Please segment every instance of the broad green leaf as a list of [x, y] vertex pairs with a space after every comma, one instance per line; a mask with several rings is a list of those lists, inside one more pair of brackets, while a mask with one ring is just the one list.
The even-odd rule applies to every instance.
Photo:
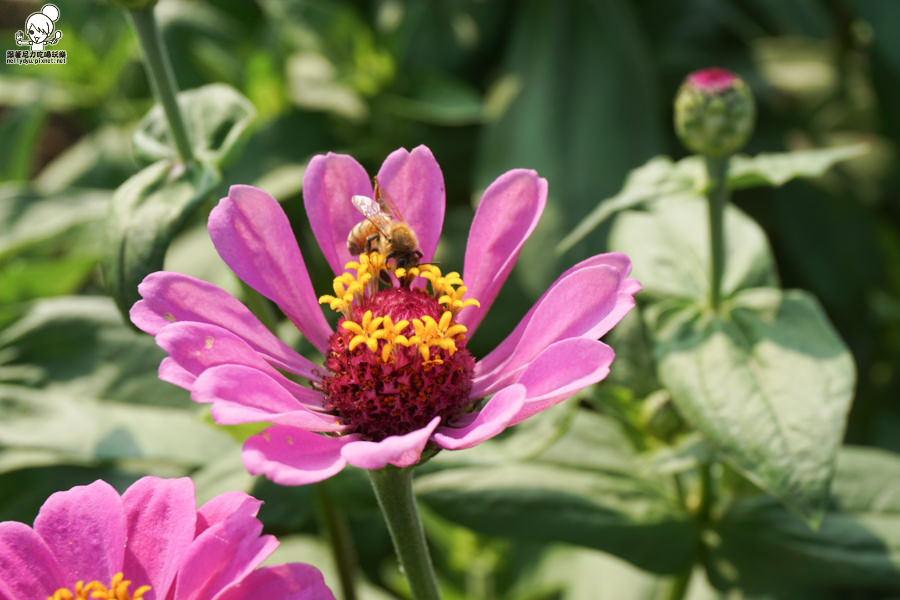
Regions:
[[106, 297], [77, 296], [40, 300], [32, 303], [24, 316], [0, 331], [0, 382], [75, 397], [93, 398], [128, 403], [145, 403], [175, 407], [196, 407], [187, 400], [187, 393], [157, 379], [157, 366], [165, 354], [154, 342], [151, 336], [136, 333], [123, 323], [112, 301]]
[[[707, 202], [701, 197], [682, 195], [675, 197], [664, 197], [644, 211], [629, 211], [619, 215], [614, 223], [610, 236], [610, 248], [627, 253], [633, 264], [633, 274], [643, 285], [643, 296], [673, 297], [704, 302], [709, 294], [709, 247]], [[723, 296], [727, 297], [742, 289], [777, 284], [773, 257], [764, 233], [759, 226], [734, 206], [728, 206], [725, 215], [726, 254], [722, 286]]]
[[867, 588], [900, 593], [900, 459], [897, 455], [874, 449], [848, 447], [841, 451], [828, 508], [818, 530], [813, 531], [800, 519], [770, 499], [762, 498], [740, 502], [725, 513], [709, 540], [709, 574], [718, 587], [736, 586], [748, 591], [759, 590], [837, 586], [859, 590]]
[[385, 99], [386, 108], [399, 116], [437, 125], [456, 126], [477, 124], [483, 121], [485, 117], [482, 99], [478, 92], [461, 81], [430, 73], [425, 73], [413, 79], [412, 94], [404, 96], [390, 96]]
[[33, 390], [25, 387], [0, 384], [0, 446], [57, 453], [61, 462], [80, 462], [91, 464], [107, 461], [124, 461], [166, 465], [185, 469], [204, 464], [237, 445], [226, 434], [205, 423], [196, 412], [178, 408], [117, 403], [70, 395], [61, 390]]
[[[592, 211], [557, 244], [556, 251], [561, 254], [569, 250], [614, 214], [625, 209], [642, 207], [653, 201], [671, 196], [690, 195], [702, 195], [708, 183], [707, 174], [701, 157], [692, 156], [676, 161], [664, 156], [658, 156], [632, 171], [628, 176], [622, 189], [618, 194], [600, 201]], [[793, 179], [821, 177], [833, 164], [861, 156], [868, 152], [868, 146], [864, 144], [856, 145], [778, 153], [763, 153], [755, 156], [737, 155], [732, 158], [729, 166], [728, 185], [731, 189], [738, 189], [763, 186], [780, 186]]]
[[641, 206], [650, 201], [669, 196], [676, 196], [684, 194], [694, 195], [700, 192], [706, 180], [705, 166], [699, 157], [689, 157], [676, 162], [665, 156], [658, 156], [630, 172], [621, 191], [614, 196], [603, 200], [569, 233], [560, 241], [556, 248], [557, 252], [561, 254], [567, 251], [616, 212]]
[[564, 267], [552, 253], [546, 252], [587, 215], [600, 198], [613, 194], [631, 168], [663, 149], [663, 115], [655, 108], [659, 103], [659, 89], [649, 45], [634, 3], [618, 0], [603, 2], [547, 2], [532, 0], [516, 4], [502, 72], [497, 74], [519, 92], [509, 103], [506, 112], [483, 131], [475, 178], [478, 187], [485, 187], [503, 171], [514, 168], [533, 168], [550, 182], [548, 205], [540, 224], [524, 248], [519, 263], [528, 269], [517, 268], [516, 275], [528, 292], [538, 296]]
[[741, 155], [733, 157], [729, 170], [729, 187], [736, 189], [763, 186], [780, 186], [794, 179], [820, 177], [836, 163], [862, 156], [868, 152], [868, 147], [865, 143], [855, 145], [780, 153], [762, 153], [752, 157]]
[[[222, 168], [236, 158], [250, 134], [250, 128], [257, 114], [253, 105], [239, 92], [224, 84], [212, 84], [178, 93], [178, 102], [185, 120], [195, 156], [198, 160]], [[174, 159], [178, 156], [171, 138], [169, 126], [161, 107], [158, 103], [143, 119], [134, 134], [135, 147], [138, 154], [147, 160]]]
[[16, 184], [0, 185], [0, 261], [7, 259], [13, 254], [42, 243], [74, 229], [101, 221], [107, 212], [110, 196], [108, 190], [67, 190], [48, 196], [42, 195]]
[[148, 273], [161, 269], [168, 245], [196, 208], [211, 192], [222, 178], [215, 169], [203, 163], [189, 165], [162, 160], [147, 167], [123, 183], [115, 192], [107, 221], [103, 263], [106, 285], [124, 316], [138, 298], [137, 286]]
[[72, 254], [57, 258], [44, 258], [13, 260], [0, 269], [0, 304], [20, 302], [41, 297], [58, 296], [76, 293], [95, 268], [99, 257], [90, 252], [82, 255]]
[[806, 292], [761, 288], [740, 292], [728, 306], [726, 315], [712, 314], [689, 307], [676, 314], [666, 314], [656, 306], [646, 311], [659, 358], [659, 376], [680, 412], [741, 473], [801, 515], [815, 522], [823, 509], [855, 383], [855, 370], [852, 358], [815, 299]]
[[568, 434], [533, 461], [522, 463], [501, 460], [494, 463], [457, 467], [419, 477], [416, 481], [417, 494], [424, 504], [441, 516], [487, 534], [533, 540], [564, 541], [613, 553], [643, 568], [661, 573], [676, 572], [690, 564], [697, 534], [694, 524], [678, 505], [671, 490], [660, 482], [641, 475], [641, 469], [622, 434], [603, 417], [581, 411]]
[[37, 156], [38, 146], [46, 115], [43, 108], [39, 103], [28, 107], [13, 108], [6, 111], [0, 119], [0, 139], [4, 139], [4, 143], [0, 149], [0, 181], [13, 180], [23, 181], [29, 178], [31, 170]]
[[133, 461], [178, 473], [208, 462], [237, 445], [226, 433], [204, 422], [198, 407], [189, 400], [185, 392], [156, 378], [157, 365], [164, 355], [149, 336], [136, 334], [123, 323], [109, 298], [80, 296], [37, 301], [23, 317], [0, 332], [0, 446], [32, 454], [9, 460], [37, 464], [48, 461], [55, 454], [57, 463], [94, 464], [101, 461]]
[[43, 194], [59, 194], [69, 188], [114, 188], [134, 173], [135, 167], [132, 145], [133, 126], [111, 125], [104, 125], [88, 133], [51, 160], [33, 179], [34, 188]]
[[347, 83], [340, 81], [336, 67], [326, 56], [316, 52], [306, 51], [296, 53], [289, 58], [286, 68], [288, 83], [288, 93], [291, 101], [302, 109], [329, 112], [354, 122], [361, 122], [369, 115], [369, 108], [362, 96]]

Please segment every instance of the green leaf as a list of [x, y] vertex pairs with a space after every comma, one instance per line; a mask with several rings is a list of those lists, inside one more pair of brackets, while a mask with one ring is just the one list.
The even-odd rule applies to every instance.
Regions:
[[93, 398], [129, 403], [148, 403], [168, 406], [195, 407], [187, 402], [187, 393], [157, 379], [157, 366], [165, 354], [148, 335], [137, 334], [122, 322], [112, 301], [105, 297], [75, 296], [40, 300], [32, 303], [23, 316], [0, 332], [0, 382], [10, 385], [20, 385], [33, 390], [62, 391], [71, 396]]
[[[538, 296], [564, 267], [552, 253], [547, 252], [595, 206], [597, 200], [615, 192], [631, 167], [662, 150], [665, 127], [659, 110], [659, 89], [649, 45], [633, 3], [620, 0], [601, 2], [547, 2], [532, 0], [516, 4], [501, 79], [512, 83], [506, 87], [520, 91], [497, 120], [484, 129], [477, 165], [476, 183], [484, 187], [508, 168], [533, 168], [550, 182], [549, 201], [540, 224], [524, 248], [519, 264], [528, 264], [528, 269], [517, 269], [516, 275], [528, 292]], [[612, 81], [628, 83], [610, 86]]]
[[205, 164], [184, 165], [167, 160], [162, 160], [147, 167], [123, 183], [115, 192], [106, 226], [103, 263], [106, 285], [124, 316], [138, 298], [137, 286], [148, 273], [161, 269], [168, 245], [196, 208], [210, 193], [222, 178], [215, 169]]
[[[250, 134], [250, 127], [257, 115], [254, 106], [239, 92], [224, 84], [211, 84], [178, 93], [178, 102], [185, 120], [195, 156], [200, 161], [222, 168], [236, 158]], [[157, 103], [143, 119], [134, 134], [134, 142], [137, 153], [148, 161], [178, 158], [172, 141], [169, 126], [161, 107]]]
[[7, 110], [0, 120], [0, 137], [5, 141], [0, 151], [0, 180], [27, 180], [31, 174], [31, 170], [36, 158], [41, 134], [45, 120], [45, 111], [39, 103], [28, 107], [14, 108]]
[[613, 422], [582, 410], [574, 422], [572, 431], [530, 463], [521, 463], [502, 460], [491, 463], [457, 467], [419, 477], [416, 481], [417, 495], [424, 504], [441, 516], [487, 534], [534, 540], [569, 542], [613, 553], [645, 569], [665, 573], [681, 570], [690, 564], [697, 534], [694, 524], [673, 498], [673, 493], [659, 481], [643, 477], [640, 466], [628, 449], [628, 442]]
[[[634, 276], [643, 284], [643, 297], [660, 297], [689, 299], [704, 302], [709, 294], [709, 250], [707, 201], [703, 198], [687, 195], [661, 198], [645, 211], [630, 211], [620, 214], [615, 221], [610, 236], [610, 246], [629, 255], [633, 265]], [[722, 289], [724, 298], [746, 288], [777, 285], [774, 262], [765, 234], [759, 226], [736, 207], [729, 205], [725, 213], [726, 254]]]
[[733, 299], [724, 315], [706, 313], [690, 306], [669, 314], [659, 305], [648, 308], [647, 315], [659, 359], [659, 374], [680, 413], [746, 477], [775, 496], [782, 503], [814, 522], [821, 516], [855, 383], [854, 361], [813, 296], [804, 292], [762, 288], [743, 291]]
[[[658, 156], [630, 172], [622, 189], [617, 195], [603, 200], [556, 245], [556, 252], [561, 254], [569, 250], [614, 214], [623, 210], [642, 207], [650, 202], [671, 196], [690, 195], [703, 195], [707, 185], [707, 175], [701, 157], [691, 156], [676, 162], [665, 156]], [[755, 156], [737, 155], [732, 158], [729, 166], [728, 185], [730, 189], [738, 189], [763, 186], [779, 186], [793, 179], [820, 177], [832, 166], [838, 162], [861, 156], [868, 152], [868, 146], [864, 144], [780, 153], [763, 153]]]
[[226, 434], [204, 423], [197, 412], [176, 408], [124, 404], [71, 395], [61, 391], [32, 390], [22, 386], [0, 385], [0, 446], [57, 453], [60, 462], [78, 461], [90, 464], [105, 461], [139, 461], [151, 464], [163, 463], [184, 469], [204, 464], [236, 445]]
[[413, 80], [411, 94], [406, 96], [388, 96], [385, 100], [386, 107], [392, 112], [402, 117], [438, 125], [457, 126], [477, 124], [483, 121], [485, 117], [482, 99], [477, 90], [458, 80], [432, 73], [424, 73]]
[[729, 169], [729, 187], [736, 189], [763, 186], [780, 186], [794, 179], [820, 177], [836, 163], [865, 155], [870, 150], [866, 144], [856, 144], [856, 145], [789, 152], [785, 153], [762, 153], [752, 157], [739, 155], [733, 157]]
[[615, 213], [627, 209], [639, 207], [650, 201], [660, 198], [685, 194], [694, 195], [701, 191], [706, 179], [705, 167], [700, 157], [689, 157], [676, 162], [665, 156], [657, 156], [630, 172], [621, 191], [614, 196], [603, 200], [568, 234], [557, 244], [556, 251], [561, 254], [567, 251]]
[[819, 529], [813, 532], [801, 519], [769, 499], [761, 498], [741, 502], [732, 507], [715, 527], [715, 535], [711, 536], [708, 572], [713, 582], [720, 588], [737, 586], [746, 591], [827, 586], [844, 586], [858, 590], [867, 588], [900, 592], [900, 457], [880, 450], [847, 447], [840, 454], [829, 506]]
[[41, 258], [26, 260], [15, 260], [4, 266], [0, 273], [0, 303], [13, 303], [43, 297], [65, 295], [75, 293], [78, 289], [95, 269], [98, 257], [89, 253], [84, 255], [73, 254], [57, 258]]
[[237, 445], [227, 434], [203, 422], [196, 405], [188, 400], [187, 393], [159, 380], [155, 371], [164, 354], [149, 336], [136, 334], [122, 322], [111, 300], [104, 297], [69, 297], [36, 301], [22, 318], [0, 332], [0, 446], [27, 453], [9, 458], [9, 469], [26, 464], [43, 464], [55, 457], [55, 462], [90, 464], [102, 461], [139, 461], [145, 465], [162, 466], [179, 474], [211, 460]]
[[110, 196], [107, 190], [68, 190], [47, 196], [35, 193], [19, 185], [7, 184], [0, 187], [0, 261], [7, 259], [11, 255], [47, 241], [66, 232], [101, 221], [107, 212]]

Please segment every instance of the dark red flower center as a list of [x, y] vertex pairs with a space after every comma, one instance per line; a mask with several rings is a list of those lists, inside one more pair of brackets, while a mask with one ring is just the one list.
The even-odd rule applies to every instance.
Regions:
[[[475, 361], [465, 346], [465, 327], [453, 321], [460, 308], [477, 303], [473, 300], [462, 300], [465, 290], [457, 273], [443, 275], [435, 265], [422, 265], [408, 271], [388, 267], [379, 254], [361, 256], [361, 263], [348, 263], [348, 269], [356, 269], [356, 276], [346, 273], [335, 279], [335, 295], [320, 298], [344, 314], [332, 336], [324, 365], [328, 371], [320, 385], [326, 397], [325, 405], [347, 428], [347, 433], [359, 433], [366, 439], [377, 441], [393, 435], [402, 435], [423, 427], [438, 415], [445, 421], [472, 409], [470, 396]], [[418, 274], [430, 281], [431, 292], [401, 284], [379, 290], [384, 269], [394, 273], [399, 281], [409, 281]]]

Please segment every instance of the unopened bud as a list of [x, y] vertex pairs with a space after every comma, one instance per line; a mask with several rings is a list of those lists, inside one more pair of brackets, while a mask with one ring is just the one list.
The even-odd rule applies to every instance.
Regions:
[[732, 154], [744, 146], [752, 133], [755, 119], [755, 105], [751, 91], [744, 81], [726, 69], [718, 68], [708, 68], [690, 73], [682, 84], [675, 99], [675, 130], [682, 143], [693, 152], [707, 156], [718, 157]]

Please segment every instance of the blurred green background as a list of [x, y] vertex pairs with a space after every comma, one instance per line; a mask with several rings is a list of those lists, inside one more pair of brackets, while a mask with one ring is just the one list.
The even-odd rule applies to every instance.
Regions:
[[[432, 0], [332, 1], [162, 0], [155, 9], [181, 90], [222, 82], [246, 95], [258, 112], [245, 149], [226, 169], [217, 190], [175, 239], [166, 258], [166, 267], [199, 276], [239, 293], [239, 286], [215, 254], [203, 228], [208, 210], [232, 183], [254, 183], [277, 197], [290, 215], [318, 290], [330, 290], [330, 274], [305, 223], [301, 199], [302, 170], [312, 155], [328, 151], [350, 153], [374, 173], [387, 153], [400, 146], [429, 145], [445, 173], [448, 208], [438, 262], [460, 270], [468, 225], [481, 189], [510, 167], [532, 167], [549, 180], [551, 201], [484, 327], [469, 345], [479, 355], [496, 345], [559, 272], [578, 260], [607, 249], [604, 226], [560, 257], [547, 251], [604, 199], [618, 192], [628, 172], [656, 155], [685, 156], [671, 129], [671, 99], [687, 72], [707, 66], [727, 67], [746, 79], [757, 97], [759, 124], [746, 152], [777, 151], [866, 142], [869, 154], [838, 166], [822, 179], [736, 193], [733, 201], [763, 226], [773, 246], [783, 286], [807, 289], [818, 297], [856, 359], [860, 377], [845, 440], [900, 451], [900, 216], [897, 147], [900, 138], [900, 3], [883, 0]], [[209, 494], [241, 479], [222, 479], [210, 462], [216, 457], [238, 462], [234, 440], [215, 429], [197, 439], [191, 428], [195, 409], [183, 391], [155, 381], [158, 353], [150, 340], [130, 333], [104, 296], [100, 260], [103, 221], [114, 190], [147, 163], [133, 151], [132, 134], [153, 101], [134, 34], [124, 11], [104, 1], [57, 0], [67, 65], [0, 66], [0, 404], [17, 419], [0, 423], [0, 517], [29, 521], [47, 493], [101, 475], [129, 480], [121, 471], [205, 475]], [[0, 49], [16, 49], [14, 35], [42, 2], [0, 0]], [[133, 412], [115, 413], [122, 403], [140, 404], [146, 437], [171, 440], [163, 445], [132, 438]], [[290, 532], [301, 516], [270, 517]], [[361, 485], [352, 475], [341, 486]]]

